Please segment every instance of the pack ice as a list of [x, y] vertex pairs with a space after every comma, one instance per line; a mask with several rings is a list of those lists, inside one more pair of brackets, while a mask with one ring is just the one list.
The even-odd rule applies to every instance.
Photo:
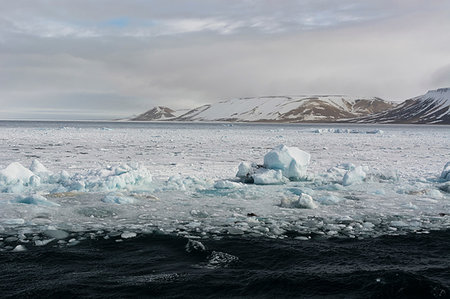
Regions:
[[[219, 238], [229, 235], [246, 235], [254, 237], [285, 238], [295, 237], [300, 241], [317, 237], [361, 238], [410, 233], [427, 233], [431, 230], [450, 228], [450, 165], [448, 153], [450, 132], [442, 127], [422, 127], [383, 126], [383, 134], [316, 134], [315, 125], [301, 126], [206, 125], [189, 127], [162, 124], [123, 126], [118, 124], [106, 131], [103, 127], [40, 127], [34, 128], [0, 127], [0, 219], [0, 249], [15, 252], [34, 246], [74, 246], [86, 239], [109, 238], [126, 241], [143, 233], [174, 234], [192, 239]], [[376, 130], [362, 126], [341, 127], [339, 132], [367, 132]], [[320, 132], [333, 132], [333, 128], [319, 127]]]

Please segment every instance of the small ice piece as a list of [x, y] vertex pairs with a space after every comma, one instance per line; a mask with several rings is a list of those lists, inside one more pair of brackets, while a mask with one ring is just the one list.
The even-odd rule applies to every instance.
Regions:
[[407, 227], [409, 225], [407, 224], [403, 221], [399, 220], [397, 221], [391, 221], [390, 225], [397, 228], [403, 227]]
[[282, 184], [286, 183], [284, 178], [281, 170], [265, 169], [260, 169], [257, 173], [253, 175], [254, 184], [259, 185], [273, 185]]
[[40, 240], [35, 240], [35, 245], [38, 246], [44, 246], [51, 242], [55, 240], [54, 238], [50, 238], [52, 239]]
[[440, 178], [445, 181], [450, 181], [450, 162], [447, 162], [441, 174]]
[[219, 189], [234, 189], [242, 187], [242, 184], [240, 183], [235, 182], [227, 180], [219, 180], [214, 184], [214, 188]]
[[60, 205], [54, 202], [48, 200], [44, 197], [40, 195], [35, 194], [35, 195], [24, 196], [20, 196], [15, 199], [10, 201], [12, 203], [19, 203], [33, 205], [51, 207], [55, 207], [60, 206]]
[[236, 175], [236, 177], [242, 178], [249, 177], [253, 174], [256, 167], [256, 164], [254, 163], [245, 162], [241, 162], [238, 167], [238, 171]]
[[442, 193], [439, 190], [433, 189], [429, 190], [427, 190], [427, 195], [434, 199], [440, 199], [444, 197]]
[[121, 234], [121, 238], [125, 239], [132, 238], [133, 238], [137, 236], [137, 234], [133, 232], [126, 231]]
[[304, 178], [310, 161], [310, 154], [295, 147], [288, 147], [284, 145], [279, 145], [271, 150], [271, 151], [264, 156], [264, 167], [270, 169], [281, 170], [283, 175], [288, 178], [292, 180], [298, 180]]
[[334, 205], [340, 202], [342, 199], [332, 194], [328, 194], [323, 196], [322, 196], [317, 199], [321, 204], [326, 205]]
[[27, 250], [25, 246], [21, 245], [18, 245], [11, 251], [16, 252], [22, 252]]
[[308, 209], [313, 209], [317, 208], [317, 204], [316, 204], [311, 196], [307, 194], [304, 193], [299, 197], [298, 202], [298, 207]]
[[212, 251], [208, 258], [207, 268], [225, 268], [229, 266], [230, 264], [235, 262], [239, 260], [239, 258], [230, 254], [222, 252], [214, 251]]
[[379, 129], [375, 129], [377, 130], [367, 131], [366, 130], [366, 134], [380, 134], [380, 135], [384, 134], [384, 131]]
[[280, 207], [290, 208], [313, 209], [317, 208], [317, 204], [316, 204], [311, 196], [307, 194], [303, 193], [296, 199], [292, 199], [284, 197], [281, 200]]
[[13, 218], [9, 219], [5, 219], [1, 220], [1, 224], [2, 223], [6, 225], [21, 225], [25, 223], [25, 220], [21, 218]]
[[343, 181], [343, 185], [346, 186], [362, 183], [365, 180], [366, 176], [366, 172], [364, 171], [362, 166], [359, 166], [349, 170], [344, 176]]
[[198, 241], [189, 239], [188, 242], [185, 247], [186, 252], [190, 253], [193, 252], [201, 252], [206, 251], [206, 249], [205, 245]]
[[106, 203], [123, 204], [130, 204], [135, 202], [135, 199], [131, 197], [124, 196], [120, 194], [109, 194], [102, 198], [102, 202]]
[[60, 230], [47, 230], [43, 232], [48, 237], [60, 240], [62, 239], [66, 239], [69, 235], [66, 231]]

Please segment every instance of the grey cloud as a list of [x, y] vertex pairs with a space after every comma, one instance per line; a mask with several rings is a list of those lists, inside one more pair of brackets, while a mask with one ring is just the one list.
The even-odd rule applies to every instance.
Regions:
[[[58, 1], [49, 6], [49, 1], [17, 1], [8, 2], [0, 14], [0, 91], [1, 117], [58, 116], [114, 118], [141, 112], [155, 105], [163, 104], [176, 108], [187, 108], [230, 97], [251, 96], [274, 94], [325, 93], [378, 96], [398, 100], [417, 95], [446, 82], [450, 60], [450, 37], [446, 30], [450, 25], [448, 4], [440, 2], [433, 7], [421, 1], [289, 1], [234, 1], [181, 1]], [[118, 25], [110, 26], [107, 22], [118, 18]], [[127, 18], [122, 25], [119, 18]]]

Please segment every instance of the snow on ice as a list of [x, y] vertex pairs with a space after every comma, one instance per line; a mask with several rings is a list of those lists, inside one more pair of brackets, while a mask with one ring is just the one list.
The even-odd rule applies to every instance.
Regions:
[[[359, 131], [365, 134], [316, 134], [309, 125], [199, 125], [185, 126], [158, 124], [112, 124], [115, 130], [105, 130], [103, 124], [98, 127], [90, 125], [78, 127], [0, 127], [0, 211], [0, 250], [12, 250], [18, 246], [74, 246], [88, 238], [113, 238], [120, 240], [146, 233], [176, 234], [189, 239], [241, 235], [287, 238], [286, 232], [296, 232], [300, 241], [316, 236], [351, 238], [373, 237], [386, 234], [422, 233], [450, 227], [450, 162], [442, 169], [442, 161], [449, 161], [450, 131], [443, 127], [383, 126], [382, 132], [364, 126], [340, 127], [341, 132]], [[321, 133], [332, 133], [334, 128], [320, 127]], [[256, 161], [260, 163], [243, 162], [235, 169], [239, 161]]]
[[290, 180], [300, 180], [306, 177], [307, 166], [309, 165], [310, 159], [310, 154], [295, 147], [288, 147], [284, 145], [279, 145], [264, 156], [264, 165], [257, 165], [256, 163], [242, 162], [238, 167], [238, 171], [236, 175], [239, 178], [245, 183], [253, 183], [260, 185], [283, 184]]

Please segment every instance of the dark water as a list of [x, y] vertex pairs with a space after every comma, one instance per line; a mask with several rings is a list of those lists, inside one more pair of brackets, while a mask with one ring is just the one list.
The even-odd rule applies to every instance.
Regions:
[[318, 239], [303, 241], [292, 239], [282, 240], [238, 238], [225, 238], [221, 240], [203, 240], [206, 250], [191, 245], [186, 251], [187, 239], [158, 235], [144, 235], [118, 243], [113, 239], [86, 240], [76, 246], [59, 248], [50, 244], [44, 247], [34, 247], [25, 252], [0, 252], [0, 297], [24, 298], [29, 297], [55, 298], [88, 297], [99, 298], [108, 297], [221, 298], [237, 297], [274, 298], [298, 297], [361, 298], [450, 298], [450, 230], [423, 235], [392, 236], [364, 240]]

